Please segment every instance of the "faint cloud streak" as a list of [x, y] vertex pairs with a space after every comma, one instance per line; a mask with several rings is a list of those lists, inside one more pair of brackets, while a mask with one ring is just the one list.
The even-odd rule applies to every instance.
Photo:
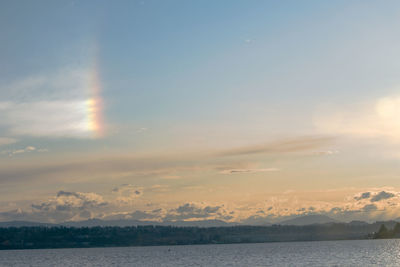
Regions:
[[219, 173], [224, 174], [236, 174], [249, 173], [253, 173], [270, 172], [275, 172], [280, 170], [281, 169], [273, 168], [264, 168], [262, 169], [229, 169], [220, 171]]
[[265, 145], [257, 145], [228, 150], [218, 154], [218, 156], [236, 156], [256, 154], [271, 153], [289, 153], [306, 151], [318, 148], [326, 145], [332, 142], [335, 139], [331, 137], [313, 136], [307, 137], [300, 137], [291, 139], [281, 140], [276, 141]]

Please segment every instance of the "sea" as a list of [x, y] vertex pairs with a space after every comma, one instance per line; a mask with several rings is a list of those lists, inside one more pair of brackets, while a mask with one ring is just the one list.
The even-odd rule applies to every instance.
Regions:
[[0, 266], [133, 266], [259, 266], [400, 266], [400, 239], [391, 239], [389, 240], [360, 240], [338, 241], [289, 242], [269, 243], [235, 244], [197, 245], [169, 246], [129, 247], [96, 248], [52, 249], [22, 250], [6, 250], [0, 251]]

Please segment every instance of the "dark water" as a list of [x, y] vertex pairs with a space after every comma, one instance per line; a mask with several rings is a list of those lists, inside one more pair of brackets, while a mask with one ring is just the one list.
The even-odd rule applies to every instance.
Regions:
[[175, 246], [106, 248], [72, 249], [28, 250], [0, 251], [0, 266], [400, 266], [400, 239], [386, 240], [335, 241], [250, 244], [211, 245]]

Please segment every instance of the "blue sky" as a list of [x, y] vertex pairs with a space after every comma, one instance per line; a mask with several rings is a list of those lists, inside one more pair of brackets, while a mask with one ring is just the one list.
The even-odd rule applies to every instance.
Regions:
[[[148, 212], [150, 218], [170, 218], [180, 205], [192, 205], [200, 214], [206, 206], [220, 207], [221, 213], [203, 217], [239, 221], [256, 215], [271, 221], [310, 212], [317, 212], [343, 219], [367, 219], [392, 218], [400, 208], [400, 184], [397, 180], [400, 140], [400, 83], [399, 20], [400, 4], [395, 1], [205, 1], [3, 1], [0, 5], [0, 161], [0, 220], [22, 216], [52, 220], [83, 219], [76, 211], [89, 198], [100, 203], [107, 202], [109, 206], [87, 207], [91, 217], [122, 216], [131, 216], [134, 211]], [[369, 200], [357, 196], [368, 191], [372, 196], [389, 192], [388, 199], [372, 203], [377, 209], [362, 210]], [[45, 203], [56, 210], [48, 216], [38, 209], [38, 203]], [[57, 214], [56, 203], [71, 204], [69, 213]], [[61, 190], [72, 194], [56, 194]], [[153, 215], [149, 209], [160, 210]]]

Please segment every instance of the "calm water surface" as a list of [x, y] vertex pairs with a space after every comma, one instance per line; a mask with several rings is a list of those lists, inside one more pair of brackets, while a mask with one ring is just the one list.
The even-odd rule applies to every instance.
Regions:
[[207, 245], [147, 247], [103, 248], [73, 249], [20, 250], [6, 251], [0, 251], [0, 266], [400, 266], [400, 239], [386, 240], [335, 241], [249, 244]]

